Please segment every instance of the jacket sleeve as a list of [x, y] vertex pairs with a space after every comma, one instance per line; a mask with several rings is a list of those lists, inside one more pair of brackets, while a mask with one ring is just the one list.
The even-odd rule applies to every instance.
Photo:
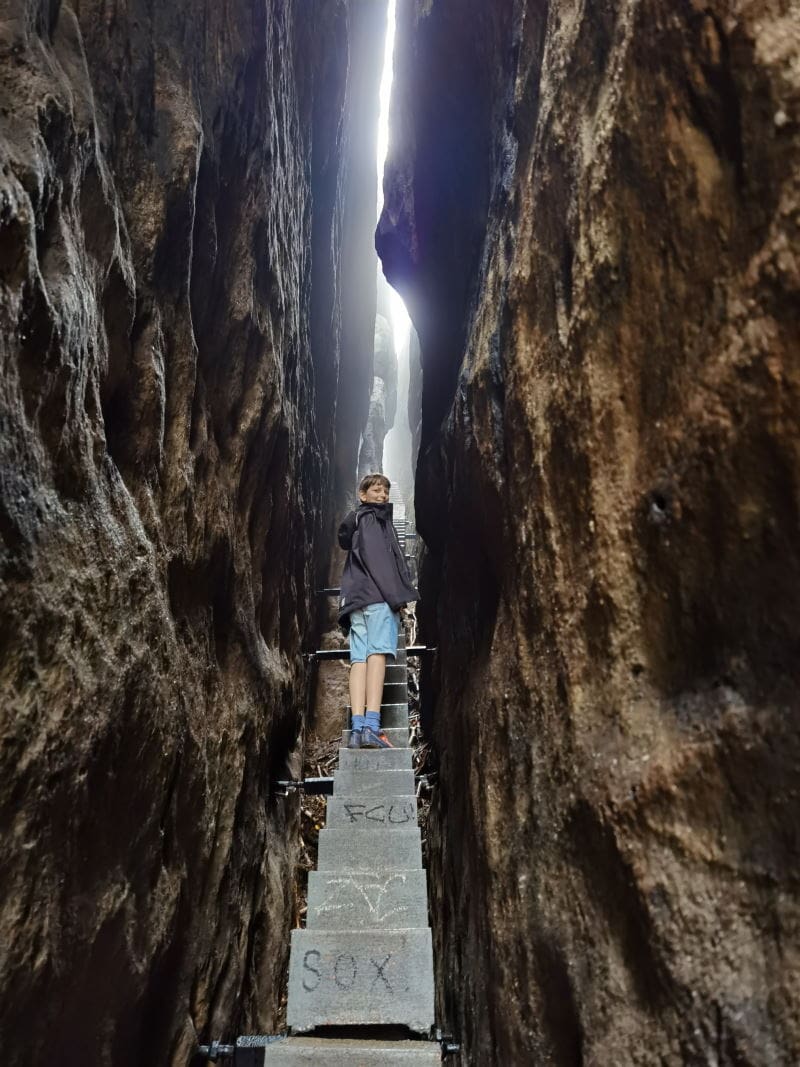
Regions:
[[353, 535], [355, 528], [355, 512], [350, 512], [341, 523], [338, 530], [338, 542], [341, 548], [348, 551], [351, 547]]

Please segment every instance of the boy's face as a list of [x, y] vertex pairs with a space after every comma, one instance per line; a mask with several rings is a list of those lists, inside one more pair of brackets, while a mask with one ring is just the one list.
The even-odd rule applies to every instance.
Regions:
[[379, 504], [383, 504], [387, 502], [389, 498], [389, 491], [383, 483], [377, 483], [370, 486], [364, 491], [359, 493], [359, 497], [362, 503]]

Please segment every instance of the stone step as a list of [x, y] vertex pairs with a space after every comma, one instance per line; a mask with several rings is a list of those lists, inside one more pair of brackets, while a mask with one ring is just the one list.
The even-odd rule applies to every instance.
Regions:
[[[385, 730], [388, 740], [397, 748], [404, 748], [409, 747], [410, 736], [408, 728], [390, 729]], [[350, 729], [345, 729], [342, 734], [342, 746], [346, 747], [349, 742], [351, 731]]]
[[334, 771], [334, 794], [338, 796], [410, 796], [416, 794], [413, 770], [370, 770], [352, 771], [339, 768]]
[[362, 872], [309, 872], [307, 929], [404, 929], [428, 927], [426, 874], [424, 870], [396, 871], [385, 874]]
[[382, 701], [388, 703], [395, 703], [407, 701], [408, 695], [408, 689], [406, 681], [385, 681], [382, 694]]
[[384, 834], [375, 834], [354, 826], [347, 827], [324, 828], [320, 831], [317, 869], [321, 872], [374, 872], [391, 873], [422, 868], [421, 837], [419, 828], [415, 826], [406, 828], [400, 827]]
[[403, 729], [408, 731], [409, 727], [409, 716], [407, 704], [394, 704], [381, 707], [381, 726], [385, 729]]
[[426, 1032], [434, 1025], [433, 969], [431, 935], [429, 930], [416, 929], [387, 931], [295, 929], [292, 933], [290, 962], [287, 1022], [292, 1031], [301, 1032], [325, 1025], [403, 1025], [416, 1032]]
[[397, 665], [389, 663], [386, 667], [385, 681], [390, 682], [406, 682], [407, 678], [407, 665]]
[[284, 1040], [272, 1043], [263, 1049], [264, 1059], [247, 1061], [255, 1067], [333, 1067], [440, 1067], [441, 1061], [440, 1045], [430, 1041], [387, 1041], [375, 1039], [290, 1037]]
[[415, 796], [381, 796], [369, 797], [335, 796], [327, 797], [326, 828], [353, 827], [365, 830], [375, 829], [389, 831], [393, 831], [399, 827], [413, 827], [417, 825], [417, 802]]
[[375, 749], [365, 748], [354, 750], [340, 747], [338, 766], [341, 770], [412, 770], [412, 750], [408, 747], [387, 749]]

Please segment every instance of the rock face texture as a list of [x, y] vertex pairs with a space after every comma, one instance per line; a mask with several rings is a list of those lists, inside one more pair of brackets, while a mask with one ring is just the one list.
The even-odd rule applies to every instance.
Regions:
[[[336, 463], [355, 471], [358, 444], [337, 442], [337, 399], [365, 376], [340, 365], [343, 323], [373, 336], [368, 293], [360, 292], [365, 322], [344, 313], [343, 222], [362, 157], [349, 121], [354, 81], [377, 98], [377, 64], [383, 4], [265, 0], [181, 5], [130, 0], [38, 3], [11, 0], [0, 20], [0, 651], [0, 802], [4, 848], [0, 887], [0, 1031], [8, 1064], [52, 1061], [93, 1064], [187, 1064], [197, 1038], [276, 1028], [293, 906], [294, 806], [272, 796], [272, 783], [291, 767], [307, 698], [307, 673], [300, 655], [313, 621], [315, 573], [326, 566], [329, 544], [318, 537]], [[367, 276], [374, 280], [374, 256], [366, 243]], [[371, 231], [375, 211], [368, 204], [362, 232]], [[348, 271], [361, 270], [351, 247]]]
[[408, 390], [407, 413], [411, 442], [411, 458], [412, 470], [416, 471], [421, 434], [422, 377], [420, 345], [416, 330], [412, 327], [409, 334], [408, 363]]
[[[406, 337], [400, 336], [396, 353], [396, 401], [391, 428], [387, 432], [384, 442], [384, 465], [404, 503], [407, 517], [413, 520], [414, 471], [416, 464], [416, 458], [413, 429], [419, 420], [419, 398], [418, 393], [421, 389], [421, 376], [418, 371], [419, 347], [415, 332], [410, 328]], [[381, 304], [382, 290], [390, 291], [382, 273], [379, 283], [379, 311]], [[392, 335], [395, 340], [392, 306], [388, 297], [385, 301], [388, 316], [392, 324]], [[412, 379], [411, 362], [415, 360], [413, 379], [414, 393], [411, 393]]]
[[378, 291], [377, 312], [375, 320], [373, 374], [368, 416], [359, 451], [359, 479], [368, 473], [384, 471], [384, 443], [386, 436], [394, 424], [397, 407], [398, 358], [395, 349], [387, 284], [381, 275], [379, 280]]
[[383, 448], [385, 437], [393, 419], [396, 402], [396, 356], [394, 351], [390, 321], [381, 315], [376, 315], [374, 345], [375, 367], [370, 396], [369, 413], [359, 452], [359, 479], [366, 473], [381, 471], [383, 467]]
[[441, 651], [428, 682], [436, 697], [435, 733], [441, 773], [428, 827], [441, 1019], [460, 1034], [467, 1064], [791, 1065], [800, 1057], [798, 842], [800, 629], [800, 358], [800, 229], [800, 20], [791, 4], [550, 3], [429, 0], [402, 6], [395, 80], [393, 147], [377, 244], [389, 279], [405, 297], [419, 334], [424, 379], [416, 522], [429, 547], [422, 580], [422, 637]]

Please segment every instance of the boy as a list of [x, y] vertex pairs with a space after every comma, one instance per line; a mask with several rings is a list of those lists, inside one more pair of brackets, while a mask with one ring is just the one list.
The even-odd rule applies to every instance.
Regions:
[[352, 718], [349, 748], [393, 748], [380, 727], [380, 713], [387, 655], [395, 659], [400, 621], [399, 608], [409, 602], [418, 600], [419, 596], [412, 583], [392, 522], [392, 506], [388, 503], [390, 482], [383, 474], [368, 474], [360, 483], [358, 493], [361, 502], [357, 510], [348, 514], [339, 527], [338, 538], [340, 546], [348, 551], [341, 581], [339, 620], [350, 632], [350, 673], [349, 684]]

